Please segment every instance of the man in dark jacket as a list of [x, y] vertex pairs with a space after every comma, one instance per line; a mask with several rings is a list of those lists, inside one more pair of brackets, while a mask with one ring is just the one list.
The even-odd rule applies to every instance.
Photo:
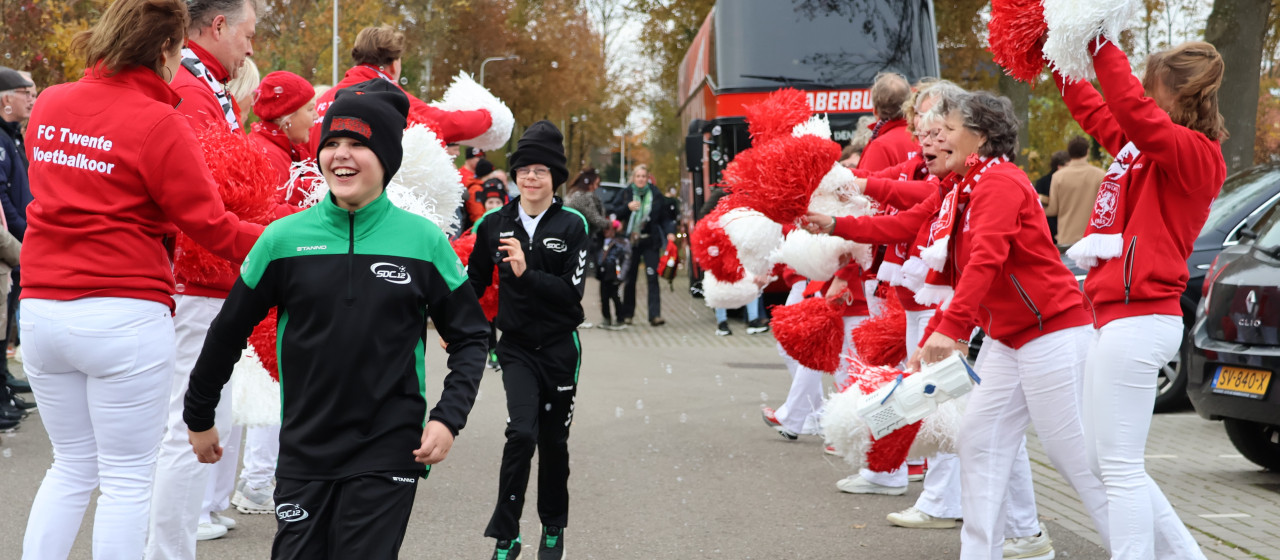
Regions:
[[[12, 69], [0, 66], [0, 132], [0, 181], [0, 202], [9, 233], [20, 242], [24, 237], [26, 226], [26, 207], [32, 200], [27, 173], [27, 159], [21, 123], [30, 116], [35, 100], [35, 87], [33, 82]], [[16, 326], [15, 316], [19, 303], [21, 275], [19, 267], [12, 269], [13, 288], [9, 294], [6, 309], [7, 318], [6, 325]], [[1, 366], [5, 371], [5, 381], [12, 392], [30, 392], [30, 386], [27, 381], [14, 378], [6, 366]], [[13, 395], [0, 395], [6, 401], [3, 405], [24, 408], [35, 406]], [[16, 335], [17, 329], [13, 328], [0, 333], [0, 347], [7, 347], [8, 330], [12, 330]]]
[[671, 207], [655, 186], [650, 182], [646, 165], [638, 165], [632, 172], [632, 181], [618, 199], [617, 205], [608, 209], [623, 225], [622, 234], [630, 237], [632, 245], [631, 267], [628, 272], [623, 292], [623, 306], [619, 320], [626, 324], [631, 324], [636, 305], [636, 282], [642, 259], [648, 287], [648, 318], [652, 327], [666, 324], [661, 316], [660, 287], [657, 272], [657, 266], [667, 242], [675, 240], [675, 216], [671, 214]]
[[509, 160], [521, 195], [501, 209], [483, 216], [467, 270], [477, 296], [491, 288], [494, 268], [498, 269], [499, 310], [495, 321], [502, 334], [497, 349], [507, 400], [508, 422], [500, 472], [498, 500], [484, 536], [497, 539], [493, 560], [510, 560], [519, 556], [521, 545], [519, 524], [534, 451], [539, 455], [538, 512], [543, 528], [537, 557], [541, 560], [556, 560], [563, 557], [563, 530], [567, 523], [569, 460], [567, 444], [574, 408], [582, 350], [576, 329], [584, 317], [582, 305], [589, 242], [586, 219], [554, 197], [555, 188], [568, 179], [561, 131], [548, 121], [539, 121], [527, 129]]

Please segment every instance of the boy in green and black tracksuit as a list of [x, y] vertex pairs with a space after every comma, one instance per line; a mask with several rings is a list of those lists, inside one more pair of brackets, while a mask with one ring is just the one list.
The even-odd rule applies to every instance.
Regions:
[[477, 294], [489, 289], [495, 265], [499, 272], [499, 311], [495, 322], [502, 333], [497, 350], [506, 392], [509, 418], [501, 467], [498, 501], [484, 535], [498, 540], [494, 560], [509, 560], [520, 555], [519, 523], [535, 448], [539, 456], [538, 511], [544, 529], [538, 552], [538, 560], [559, 560], [563, 554], [563, 528], [567, 525], [569, 460], [567, 442], [572, 419], [582, 354], [576, 328], [583, 320], [582, 299], [589, 242], [585, 217], [554, 199], [554, 188], [567, 179], [561, 133], [550, 123], [542, 120], [529, 127], [509, 160], [522, 196], [482, 218], [468, 268], [470, 280]]
[[[484, 367], [488, 325], [462, 265], [442, 231], [429, 221], [393, 206], [382, 189], [401, 163], [400, 142], [409, 103], [402, 93], [367, 81], [339, 94], [324, 119], [319, 159], [332, 193], [314, 207], [272, 223], [252, 249], [221, 312], [213, 322], [191, 377], [184, 412], [195, 450], [203, 462], [217, 461], [222, 450], [208, 440], [219, 395], [253, 328], [273, 308], [279, 309], [278, 353], [283, 409], [275, 499], [278, 527], [272, 558], [396, 558], [403, 537], [419, 479], [447, 453], [453, 437], [465, 426]], [[428, 414], [424, 356], [428, 316], [447, 345], [449, 371], [440, 400]], [[361, 163], [338, 163], [356, 149], [375, 152]], [[383, 181], [339, 188], [354, 177]], [[359, 173], [336, 176], [329, 169], [340, 165]]]

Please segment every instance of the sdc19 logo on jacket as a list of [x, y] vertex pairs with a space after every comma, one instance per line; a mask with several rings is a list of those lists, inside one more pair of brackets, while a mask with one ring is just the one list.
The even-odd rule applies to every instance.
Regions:
[[282, 503], [277, 506], [275, 511], [279, 520], [285, 522], [296, 522], [301, 521], [309, 517], [309, 513], [299, 505], [288, 503]]
[[407, 284], [412, 280], [405, 267], [397, 264], [384, 262], [373, 263], [370, 268], [376, 277], [387, 281], [394, 284]]

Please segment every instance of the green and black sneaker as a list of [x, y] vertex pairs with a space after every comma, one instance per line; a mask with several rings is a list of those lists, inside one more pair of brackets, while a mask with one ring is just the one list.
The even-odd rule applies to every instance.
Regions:
[[564, 560], [563, 528], [559, 527], [544, 527], [538, 553], [538, 560]]
[[496, 351], [490, 351], [488, 357], [487, 368], [495, 370], [501, 370], [501, 366], [498, 360], [497, 356]]
[[519, 536], [513, 540], [498, 540], [495, 549], [492, 560], [515, 560], [520, 556], [521, 546], [521, 541]]

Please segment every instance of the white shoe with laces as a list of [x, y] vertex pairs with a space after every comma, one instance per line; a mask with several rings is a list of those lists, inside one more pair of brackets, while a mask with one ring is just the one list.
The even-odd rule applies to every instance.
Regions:
[[1051, 540], [1043, 523], [1040, 523], [1040, 533], [1035, 536], [1006, 539], [1003, 546], [1003, 559], [1031, 560], [1051, 560], [1055, 559], [1055, 552]]
[[241, 483], [231, 500], [231, 504], [241, 513], [248, 514], [267, 514], [276, 512], [273, 498], [274, 490], [273, 485], [261, 489], [249, 487]]
[[214, 523], [199, 523], [196, 538], [197, 541], [204, 541], [217, 539], [226, 535], [228, 530], [225, 526]]
[[237, 521], [228, 516], [224, 516], [217, 512], [210, 512], [210, 522], [224, 527], [229, 530], [235, 529], [237, 525]]
[[907, 486], [895, 487], [880, 485], [863, 479], [860, 475], [854, 474], [837, 482], [838, 489], [843, 492], [855, 494], [870, 494], [897, 495], [902, 495], [906, 493], [908, 488]]
[[899, 527], [912, 528], [937, 529], [948, 529], [955, 528], [957, 524], [957, 519], [953, 518], [946, 518], [934, 517], [914, 507], [899, 512], [887, 514], [887, 519], [891, 524]]

